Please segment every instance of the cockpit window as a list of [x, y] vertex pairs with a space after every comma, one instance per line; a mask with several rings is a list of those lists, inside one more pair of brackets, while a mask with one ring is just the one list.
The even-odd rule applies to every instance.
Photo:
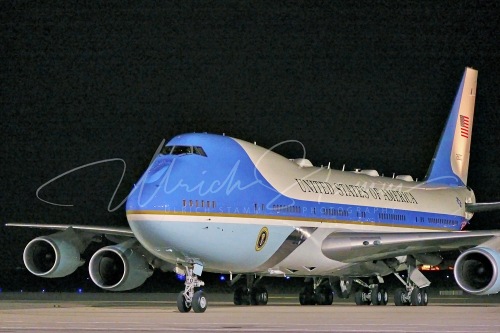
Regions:
[[193, 150], [191, 146], [174, 146], [170, 154], [174, 155], [189, 154], [193, 153]]
[[193, 151], [194, 153], [199, 155], [207, 157], [205, 156], [207, 156], [203, 148], [199, 146], [195, 147], [193, 147]]
[[174, 155], [191, 154], [195, 154], [203, 156], [207, 156], [203, 148], [199, 146], [165, 146], [161, 151], [162, 156], [163, 155]]

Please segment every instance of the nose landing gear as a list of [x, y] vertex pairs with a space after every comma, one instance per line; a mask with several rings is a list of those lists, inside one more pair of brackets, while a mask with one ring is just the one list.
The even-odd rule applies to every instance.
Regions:
[[195, 288], [198, 288], [204, 286], [204, 282], [199, 279], [197, 275], [201, 275], [202, 270], [202, 266], [197, 264], [185, 266], [185, 271], [183, 271], [186, 277], [185, 282], [185, 289], [178, 294], [177, 299], [177, 305], [179, 312], [184, 313], [189, 312], [192, 308], [195, 313], [200, 313], [204, 312], [207, 308], [208, 303], [205, 294], [201, 289], [195, 292]]

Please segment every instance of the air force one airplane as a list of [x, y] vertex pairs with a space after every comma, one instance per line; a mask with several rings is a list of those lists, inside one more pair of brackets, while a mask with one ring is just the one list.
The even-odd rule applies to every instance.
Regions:
[[[116, 291], [130, 290], [143, 284], [155, 269], [172, 270], [185, 276], [185, 289], [178, 294], [177, 305], [180, 312], [204, 312], [208, 306], [201, 277], [203, 271], [229, 274], [235, 287], [234, 304], [267, 305], [268, 293], [260, 281], [263, 276], [304, 276], [306, 284], [298, 297], [301, 305], [330, 305], [334, 294], [346, 299], [353, 293], [356, 305], [385, 305], [389, 301], [383, 277], [393, 273], [403, 285], [394, 292], [395, 305], [427, 305], [429, 280], [417, 269], [420, 264], [439, 265], [443, 259], [440, 253], [455, 250], [461, 251], [454, 265], [454, 276], [459, 286], [468, 293], [480, 295], [492, 294], [500, 292], [500, 231], [461, 232], [475, 212], [500, 209], [500, 203], [476, 203], [474, 193], [467, 185], [467, 179], [476, 90], [477, 70], [466, 68], [451, 111], [427, 175], [423, 181], [415, 181], [409, 174], [389, 178], [381, 176], [374, 170], [346, 171], [314, 166], [305, 158], [289, 159], [254, 144], [230, 137], [210, 134], [183, 134], [160, 146], [146, 171], [129, 194], [126, 205], [126, 214], [130, 228], [71, 225], [50, 225], [11, 223], [7, 226], [53, 229], [58, 233], [33, 239], [24, 250], [23, 260], [28, 270], [39, 277], [54, 278], [69, 275], [84, 263], [80, 256], [89, 244], [103, 236], [118, 244], [101, 248], [89, 260], [89, 273], [94, 283], [105, 290]], [[407, 272], [405, 279], [400, 274], [401, 270]]]

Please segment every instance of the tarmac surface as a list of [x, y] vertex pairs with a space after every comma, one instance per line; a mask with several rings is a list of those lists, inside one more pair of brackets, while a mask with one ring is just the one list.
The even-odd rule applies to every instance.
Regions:
[[176, 294], [148, 294], [118, 293], [81, 294], [59, 293], [0, 293], [0, 332], [205, 332], [474, 332], [481, 333], [500, 332], [500, 295], [480, 297], [453, 295], [449, 296], [432, 295], [428, 307], [395, 307], [392, 302], [385, 306], [355, 306], [352, 300], [336, 300], [332, 306], [299, 306], [296, 295], [270, 295], [268, 306], [232, 306], [232, 294], [219, 294], [207, 295], [209, 303], [207, 311], [201, 314], [193, 313], [178, 313], [175, 302]]

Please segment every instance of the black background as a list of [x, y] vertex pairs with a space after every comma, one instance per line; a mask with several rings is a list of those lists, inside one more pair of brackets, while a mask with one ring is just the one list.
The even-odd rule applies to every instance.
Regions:
[[[62, 173], [85, 164], [112, 158], [122, 158], [126, 163], [125, 177], [112, 206], [116, 207], [145, 168], [161, 139], [185, 132], [223, 133], [268, 147], [287, 139], [297, 139], [306, 146], [308, 158], [318, 165], [331, 163], [334, 169], [376, 169], [385, 175], [406, 174], [422, 179], [426, 172], [466, 65], [479, 69], [478, 85], [468, 185], [474, 189], [479, 202], [500, 200], [499, 136], [500, 10], [498, 1], [471, 1], [283, 2], [184, 1], [174, 2], [104, 2], [91, 5], [13, 1], [0, 3], [0, 81], [2, 161], [1, 173], [2, 187], [1, 195], [2, 222], [70, 223], [109, 226], [127, 226], [124, 211], [109, 212], [107, 207], [124, 168], [120, 162], [112, 162], [86, 168], [60, 179], [41, 190], [40, 196], [53, 202], [73, 204], [73, 208], [48, 205], [36, 198], [36, 191], [40, 186]], [[22, 266], [22, 252], [26, 243], [41, 232], [0, 227], [0, 286], [29, 273], [13, 274], [10, 269]], [[499, 213], [483, 213], [475, 216], [469, 229], [499, 228]], [[280, 147], [280, 152], [290, 158], [302, 155], [297, 146]]]

